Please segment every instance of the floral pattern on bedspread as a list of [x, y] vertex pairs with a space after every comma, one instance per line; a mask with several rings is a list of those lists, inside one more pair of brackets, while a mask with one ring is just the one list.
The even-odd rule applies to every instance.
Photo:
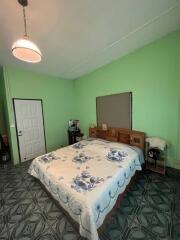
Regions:
[[77, 177], [73, 178], [73, 182], [71, 186], [73, 188], [77, 191], [80, 192], [88, 191], [92, 191], [97, 185], [98, 184], [105, 180], [104, 179], [99, 177], [95, 177], [91, 175], [88, 171], [83, 171], [81, 174], [81, 176], [75, 176]]
[[84, 163], [93, 158], [91, 157], [90, 157], [84, 154], [85, 153], [80, 153], [79, 155], [74, 157], [72, 161], [78, 163]]
[[39, 161], [45, 163], [50, 163], [51, 161], [61, 159], [58, 157], [53, 153], [48, 153], [50, 154], [46, 154], [39, 158]]
[[109, 153], [108, 151], [107, 159], [111, 161], [121, 161], [126, 157], [128, 156], [128, 153], [124, 151], [123, 151], [120, 149], [116, 149], [112, 148], [112, 150], [111, 148]]
[[74, 145], [59, 149], [53, 152], [37, 158], [32, 162], [28, 172], [35, 177], [39, 179], [53, 196], [70, 215], [73, 219], [79, 223], [80, 227], [80, 234], [90, 240], [99, 240], [97, 229], [102, 224], [105, 217], [113, 207], [119, 194], [123, 192], [136, 170], [141, 170], [140, 158], [143, 162], [143, 155], [141, 151], [123, 144], [117, 143], [107, 142], [99, 140], [94, 140], [88, 141], [85, 140], [80, 142], [77, 148]]
[[72, 145], [72, 147], [76, 149], [81, 149], [87, 145], [85, 144], [80, 143], [82, 142], [78, 142]]

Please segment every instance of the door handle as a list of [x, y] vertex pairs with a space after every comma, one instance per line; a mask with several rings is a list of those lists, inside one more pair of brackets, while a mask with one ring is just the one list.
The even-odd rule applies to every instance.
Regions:
[[20, 131], [22, 130], [18, 131], [18, 136], [22, 136], [22, 131]]

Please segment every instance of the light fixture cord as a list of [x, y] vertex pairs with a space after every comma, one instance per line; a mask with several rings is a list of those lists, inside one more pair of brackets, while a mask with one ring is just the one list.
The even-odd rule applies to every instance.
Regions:
[[27, 25], [26, 20], [25, 7], [23, 5], [23, 11], [24, 25], [25, 35], [23, 36], [27, 37]]

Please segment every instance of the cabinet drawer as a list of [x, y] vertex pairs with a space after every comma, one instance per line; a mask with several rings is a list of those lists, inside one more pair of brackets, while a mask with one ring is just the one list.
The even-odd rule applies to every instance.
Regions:
[[98, 138], [106, 139], [107, 131], [105, 130], [100, 130], [102, 129], [99, 130], [98, 128], [96, 135], [97, 139]]

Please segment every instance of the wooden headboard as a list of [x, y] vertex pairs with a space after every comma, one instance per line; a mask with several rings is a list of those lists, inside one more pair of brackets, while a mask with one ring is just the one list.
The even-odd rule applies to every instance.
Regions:
[[127, 144], [134, 146], [136, 146], [140, 148], [144, 151], [144, 145], [145, 137], [145, 133], [143, 132], [127, 129], [119, 128], [109, 128], [106, 130], [101, 129], [103, 128], [89, 128], [89, 136], [92, 137], [105, 139], [111, 141], [119, 142]]

